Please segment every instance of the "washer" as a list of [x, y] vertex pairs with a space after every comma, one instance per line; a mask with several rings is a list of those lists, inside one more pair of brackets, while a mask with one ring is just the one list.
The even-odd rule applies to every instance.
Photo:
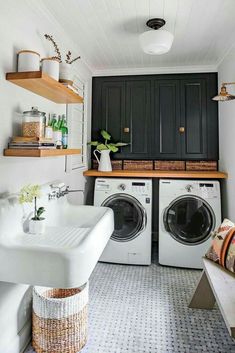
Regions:
[[103, 178], [97, 178], [95, 183], [94, 202], [94, 206], [104, 206], [112, 208], [114, 212], [115, 225], [115, 229], [99, 260], [105, 262], [142, 265], [151, 265], [151, 224], [152, 202], [152, 183], [151, 179], [135, 179]]
[[202, 268], [202, 257], [208, 249], [211, 243], [211, 233], [214, 229], [218, 228], [221, 222], [221, 206], [220, 185], [218, 181], [198, 180], [171, 180], [161, 179], [159, 187], [159, 263], [163, 265], [192, 268]]

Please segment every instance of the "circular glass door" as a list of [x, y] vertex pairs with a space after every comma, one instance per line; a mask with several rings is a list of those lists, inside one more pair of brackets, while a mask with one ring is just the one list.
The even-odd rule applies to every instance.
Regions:
[[170, 233], [173, 238], [179, 242], [188, 245], [195, 245], [201, 243], [205, 241], [209, 238], [211, 232], [214, 228], [215, 224], [215, 217], [214, 213], [209, 204], [208, 204], [202, 199], [198, 197], [194, 196], [186, 197], [181, 197], [173, 201], [165, 211], [164, 216], [164, 222], [166, 230]]
[[115, 194], [106, 199], [102, 204], [102, 206], [110, 207], [114, 212], [114, 231], [111, 237], [112, 240], [123, 242], [129, 241], [133, 239], [139, 235], [144, 229], [146, 225], [146, 214], [145, 210], [138, 200], [131, 196], [126, 194]]

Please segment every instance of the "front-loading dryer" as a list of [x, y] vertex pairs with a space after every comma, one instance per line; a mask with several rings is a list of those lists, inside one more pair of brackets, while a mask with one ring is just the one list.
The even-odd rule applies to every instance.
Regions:
[[94, 202], [94, 206], [103, 206], [112, 208], [114, 212], [114, 217], [115, 229], [109, 241], [99, 260], [105, 262], [141, 265], [150, 265], [151, 261], [151, 225], [152, 203], [152, 183], [151, 179], [103, 178], [97, 178], [95, 183]]
[[218, 181], [212, 180], [172, 180], [161, 179], [159, 186], [159, 263], [163, 265], [192, 268], [202, 268], [202, 257], [208, 249], [211, 243], [211, 234], [221, 224], [221, 206], [220, 185]]

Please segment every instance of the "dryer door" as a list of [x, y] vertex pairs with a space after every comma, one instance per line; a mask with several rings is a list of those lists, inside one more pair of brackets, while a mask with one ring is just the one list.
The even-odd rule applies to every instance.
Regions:
[[214, 230], [215, 224], [215, 216], [213, 211], [209, 204], [204, 200], [196, 196], [185, 196], [177, 198], [173, 201], [165, 211], [164, 216], [164, 224], [166, 229], [171, 235], [174, 239], [183, 244], [190, 245], [194, 245], [202, 243], [207, 240], [210, 236], [212, 230]]
[[122, 193], [118, 194], [115, 194], [106, 199], [102, 204], [102, 206], [110, 207], [114, 212], [114, 227], [115, 229], [110, 239], [121, 242], [126, 242], [131, 240], [135, 238], [145, 229], [146, 225], [146, 212], [144, 208], [139, 201], [135, 198], [127, 194]]

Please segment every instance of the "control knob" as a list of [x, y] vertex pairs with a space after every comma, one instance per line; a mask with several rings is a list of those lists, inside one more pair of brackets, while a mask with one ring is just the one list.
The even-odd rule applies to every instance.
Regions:
[[124, 184], [120, 184], [118, 187], [118, 189], [124, 191], [126, 189], [126, 185]]
[[193, 188], [194, 187], [190, 184], [188, 184], [188, 186], [187, 184], [185, 188], [187, 192], [191, 192]]

